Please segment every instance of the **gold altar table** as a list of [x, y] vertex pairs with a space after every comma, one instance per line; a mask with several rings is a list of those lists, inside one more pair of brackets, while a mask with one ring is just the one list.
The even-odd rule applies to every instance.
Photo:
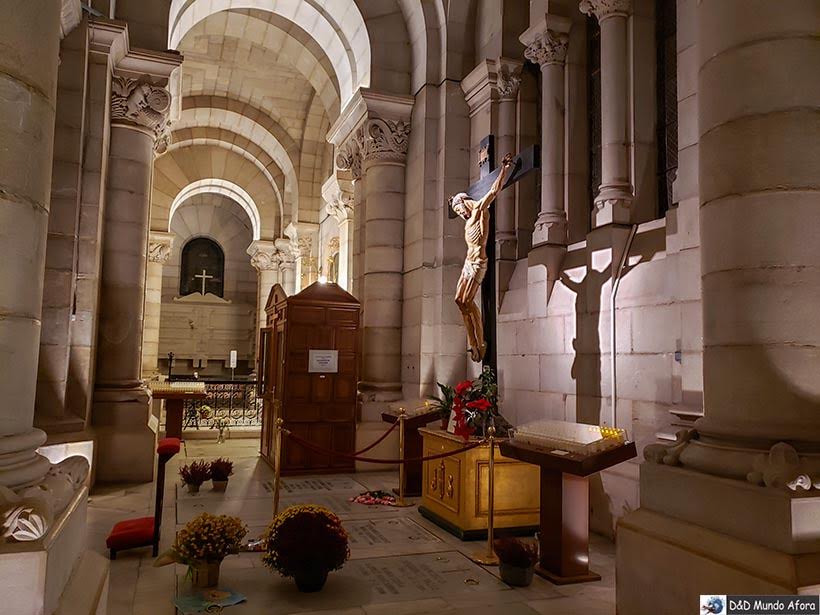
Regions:
[[[487, 527], [489, 443], [449, 457], [424, 462], [422, 477], [422, 500], [419, 506], [419, 513], [463, 540], [486, 538]], [[540, 505], [540, 476], [536, 466], [503, 456], [496, 445], [494, 458], [495, 472], [495, 529], [511, 533], [530, 533], [538, 530]], [[467, 444], [464, 439], [437, 428], [419, 428], [418, 432], [422, 435], [424, 457], [462, 448]]]

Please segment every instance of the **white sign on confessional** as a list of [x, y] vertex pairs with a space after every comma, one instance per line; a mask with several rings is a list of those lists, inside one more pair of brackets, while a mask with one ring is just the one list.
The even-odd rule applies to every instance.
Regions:
[[228, 367], [232, 369], [236, 368], [237, 364], [237, 350], [232, 350], [230, 351], [229, 360], [229, 365]]
[[338, 373], [338, 350], [319, 350], [309, 349], [309, 364], [308, 369], [309, 373]]

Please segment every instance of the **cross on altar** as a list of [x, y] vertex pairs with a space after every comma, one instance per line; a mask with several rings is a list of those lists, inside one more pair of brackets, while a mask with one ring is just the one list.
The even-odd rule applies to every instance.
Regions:
[[[489, 231], [486, 249], [487, 257], [487, 271], [481, 286], [481, 310], [483, 318], [483, 328], [486, 350], [483, 361], [483, 366], [488, 366], [497, 372], [497, 352], [496, 329], [497, 307], [496, 278], [496, 251], [495, 232], [496, 224], [495, 203], [489, 207]], [[494, 135], [487, 135], [479, 144], [479, 159], [480, 179], [465, 191], [471, 199], [478, 200], [488, 193], [500, 172], [496, 167], [495, 142]], [[536, 144], [522, 151], [514, 160], [512, 168], [501, 189], [506, 189], [540, 166], [540, 150]], [[450, 218], [458, 217], [450, 207], [449, 214]]]
[[192, 277], [201, 279], [201, 294], [204, 296], [206, 293], [206, 285], [207, 279], [211, 279], [215, 276], [207, 275], [206, 270], [207, 269], [203, 269], [201, 274], [195, 275]]

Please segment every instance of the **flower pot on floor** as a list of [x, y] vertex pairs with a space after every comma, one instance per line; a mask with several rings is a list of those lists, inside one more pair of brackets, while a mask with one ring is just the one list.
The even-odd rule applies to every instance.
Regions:
[[212, 490], [218, 492], [225, 492], [228, 484], [228, 480], [212, 480]]
[[534, 566], [522, 567], [514, 566], [501, 562], [499, 566], [500, 574], [502, 580], [509, 585], [520, 587], [528, 586], [532, 583]]
[[198, 493], [200, 489], [200, 485], [190, 484], [190, 483], [186, 485], [189, 493]]
[[215, 561], [200, 561], [196, 562], [190, 566], [192, 585], [196, 588], [206, 588], [215, 587], [218, 583], [220, 570], [221, 560]]
[[326, 582], [329, 571], [322, 569], [316, 570], [306, 570], [298, 572], [294, 577], [297, 588], [302, 592], [308, 593], [320, 591]]

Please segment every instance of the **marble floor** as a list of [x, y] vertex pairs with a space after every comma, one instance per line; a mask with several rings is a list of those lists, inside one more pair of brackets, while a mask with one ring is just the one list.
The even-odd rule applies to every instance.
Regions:
[[[562, 615], [612, 615], [615, 611], [614, 566], [614, 544], [596, 536], [591, 537], [591, 567], [603, 577], [600, 582], [558, 587], [536, 576], [530, 588], [511, 588], [499, 580], [497, 568], [476, 566], [466, 557], [480, 549], [485, 543], [462, 542], [419, 515], [415, 507], [399, 508], [350, 504], [348, 498], [366, 489], [387, 489], [398, 485], [397, 472], [369, 472], [321, 477], [297, 477], [284, 479], [281, 506], [304, 502], [321, 503], [340, 515], [351, 538], [351, 559], [342, 570], [332, 573], [325, 588], [317, 594], [298, 593], [291, 579], [283, 579], [262, 566], [259, 554], [244, 553], [226, 558], [222, 566], [221, 585], [246, 594], [247, 602], [224, 609], [227, 615], [261, 614], [408, 615], [422, 614], [519, 615], [549, 614]], [[270, 519], [272, 502], [270, 490], [273, 472], [258, 456], [258, 440], [229, 440], [221, 446], [212, 441], [190, 440], [168, 465], [161, 550], [172, 543], [175, 530], [203, 511], [238, 515], [249, 525], [249, 536], [258, 536]], [[108, 615], [174, 615], [173, 597], [177, 586], [185, 588], [184, 566], [154, 567], [149, 548], [120, 553], [111, 566]], [[88, 518], [88, 547], [106, 554], [105, 537], [113, 524], [122, 519], [152, 514], [153, 485], [139, 485], [131, 487], [96, 488], [91, 497]], [[179, 464], [202, 458], [211, 459], [218, 456], [230, 457], [237, 464], [226, 493], [214, 493], [205, 485], [200, 494], [189, 494], [178, 486], [177, 471]]]

